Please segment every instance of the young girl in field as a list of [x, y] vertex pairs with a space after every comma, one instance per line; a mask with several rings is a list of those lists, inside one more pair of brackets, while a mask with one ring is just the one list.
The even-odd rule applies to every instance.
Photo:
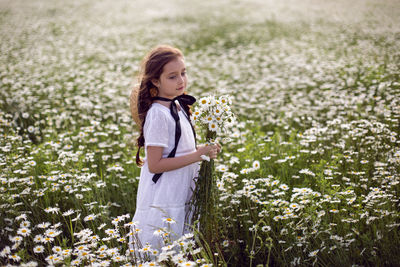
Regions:
[[[143, 62], [139, 87], [133, 90], [131, 96], [131, 106], [132, 114], [140, 127], [140, 135], [137, 141], [138, 149], [135, 162], [142, 167], [137, 195], [136, 211], [133, 220], [138, 223], [133, 230], [138, 236], [142, 247], [149, 243], [152, 249], [159, 249], [164, 245], [163, 240], [157, 233], [162, 233], [161, 228], [172, 230], [169, 238], [173, 240], [178, 238], [187, 232], [185, 225], [185, 216], [189, 210], [188, 202], [195, 184], [193, 179], [198, 176], [199, 164], [204, 154], [214, 160], [221, 149], [219, 145], [200, 145], [196, 147], [195, 132], [190, 120], [190, 106], [196, 101], [192, 96], [186, 95], [187, 77], [183, 54], [179, 49], [168, 46], [157, 46], [145, 58]], [[145, 155], [144, 162], [140, 159], [139, 155], [141, 147], [144, 147]], [[138, 116], [134, 116], [136, 109]]]

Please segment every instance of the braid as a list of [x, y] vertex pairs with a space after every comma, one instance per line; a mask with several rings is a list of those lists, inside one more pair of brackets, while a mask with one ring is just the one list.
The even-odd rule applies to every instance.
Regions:
[[138, 152], [137, 150], [136, 158], [136, 162], [138, 166], [142, 166], [143, 162], [140, 158], [140, 151], [141, 147], [144, 147], [145, 141], [143, 130], [147, 113], [150, 108], [152, 104], [150, 89], [154, 87], [151, 81], [147, 81], [143, 80], [142, 81], [140, 85], [138, 99], [138, 113], [140, 121], [142, 122], [140, 126], [140, 134], [137, 140]]
[[[190, 105], [184, 104], [183, 107], [184, 111], [188, 114], [189, 118], [192, 114]], [[188, 93], [184, 92], [185, 95]]]

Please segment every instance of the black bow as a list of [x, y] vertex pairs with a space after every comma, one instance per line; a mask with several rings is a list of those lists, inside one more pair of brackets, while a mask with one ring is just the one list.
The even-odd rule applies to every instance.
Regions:
[[[175, 145], [172, 151], [169, 153], [168, 158], [174, 157], [175, 156], [179, 140], [181, 136], [181, 131], [180, 120], [177, 108], [177, 106], [175, 103], [176, 99], [177, 100], [181, 106], [188, 105], [193, 105], [196, 101], [196, 99], [192, 96], [183, 94], [172, 99], [170, 99], [162, 97], [153, 97], [152, 100], [170, 101], [171, 102], [170, 109], [171, 114], [174, 119], [176, 123], [175, 132]], [[195, 131], [193, 125], [192, 125], [189, 117], [188, 114], [184, 113], [190, 124], [194, 135], [195, 141], [196, 143], [196, 136]], [[157, 183], [158, 179], [161, 177], [162, 173], [158, 173], [154, 175], [152, 179], [154, 183]]]

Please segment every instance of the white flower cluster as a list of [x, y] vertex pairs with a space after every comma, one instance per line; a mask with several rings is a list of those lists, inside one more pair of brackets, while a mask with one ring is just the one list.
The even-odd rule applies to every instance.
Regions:
[[231, 100], [231, 96], [225, 95], [216, 98], [213, 94], [202, 98], [198, 101], [199, 105], [196, 106], [194, 111], [192, 115], [192, 120], [201, 125], [206, 127], [211, 131], [215, 132], [220, 133], [224, 131], [233, 126], [235, 121], [235, 117], [231, 110], [230, 106], [232, 102]]

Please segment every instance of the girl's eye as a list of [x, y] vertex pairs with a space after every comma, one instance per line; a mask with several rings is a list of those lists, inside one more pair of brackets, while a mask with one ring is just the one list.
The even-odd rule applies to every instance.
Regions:
[[[169, 79], [174, 79], [178, 76], [175, 75], [174, 76], [170, 76]], [[186, 72], [182, 72], [181, 75], [183, 78], [186, 74]]]

